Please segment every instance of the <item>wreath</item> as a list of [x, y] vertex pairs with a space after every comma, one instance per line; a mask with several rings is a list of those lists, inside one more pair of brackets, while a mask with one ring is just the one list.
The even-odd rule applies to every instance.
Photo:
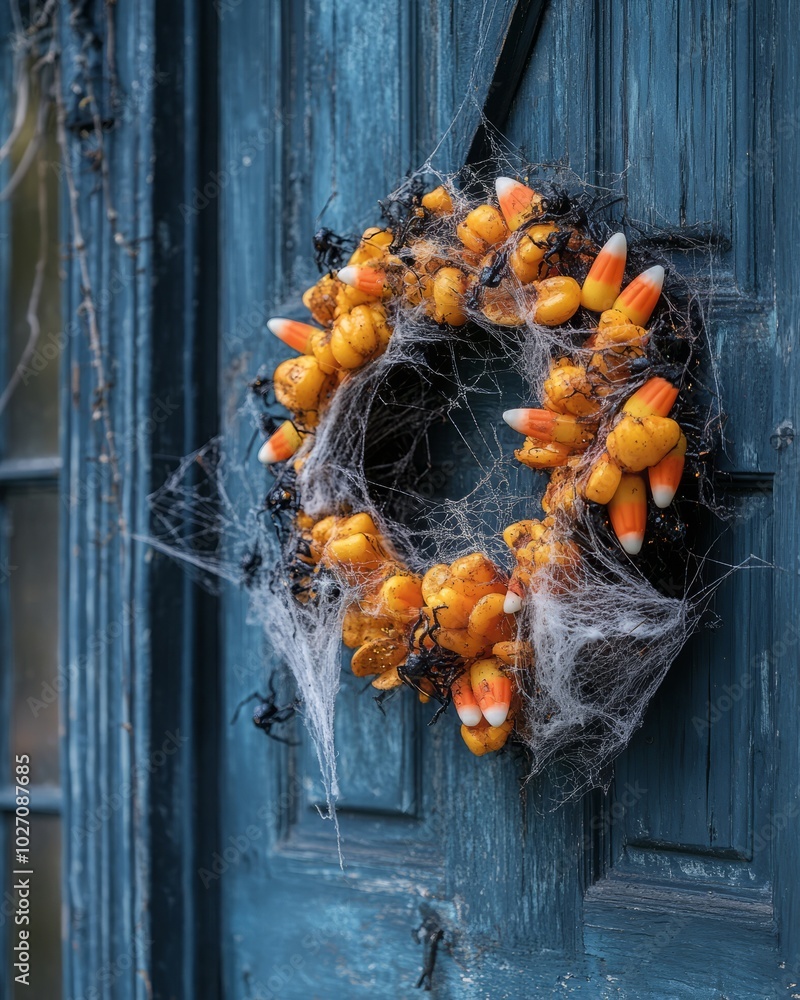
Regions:
[[[707, 366], [702, 311], [690, 285], [654, 253], [655, 240], [611, 230], [595, 197], [542, 181], [537, 190], [522, 181], [500, 176], [489, 199], [471, 175], [460, 185], [452, 177], [427, 192], [414, 177], [381, 206], [387, 223], [350, 242], [323, 229], [314, 240], [325, 274], [302, 296], [313, 322], [271, 318], [267, 327], [295, 353], [257, 384], [262, 397], [270, 390], [289, 414], [263, 443], [257, 457], [277, 475], [266, 504], [278, 528], [280, 553], [259, 598], [271, 637], [297, 678], [330, 792], [336, 794], [333, 703], [339, 684], [341, 642], [352, 650], [351, 673], [370, 680], [380, 703], [405, 687], [458, 718], [464, 743], [476, 756], [498, 751], [510, 742], [527, 750], [532, 775], [555, 758], [566, 763], [574, 791], [601, 782], [608, 762], [625, 746], [672, 662], [700, 621], [704, 590], [693, 542], [698, 517], [687, 518], [674, 498], [685, 495], [683, 510], [700, 511], [719, 415], [701, 376]], [[431, 438], [463, 403], [471, 379], [457, 373], [464, 352], [490, 370], [495, 363], [517, 373], [538, 405], [508, 409], [502, 418], [522, 439], [511, 460], [498, 432], [475, 421], [479, 440], [495, 442], [503, 454], [474, 494], [419, 511], [420, 482], [430, 471]], [[537, 471], [549, 476], [539, 507], [532, 495]], [[475, 512], [485, 532], [475, 545]]]

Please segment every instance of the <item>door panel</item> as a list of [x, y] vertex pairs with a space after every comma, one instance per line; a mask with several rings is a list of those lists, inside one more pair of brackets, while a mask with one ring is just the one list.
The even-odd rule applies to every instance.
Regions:
[[[692, 641], [655, 698], [642, 728], [617, 763], [611, 788], [553, 810], [557, 773], [519, 788], [525, 765], [511, 755], [477, 760], [465, 751], [455, 725], [425, 726], [429, 715], [404, 691], [380, 715], [364, 685], [344, 668], [336, 721], [344, 870], [340, 869], [334, 828], [318, 816], [324, 801], [313, 747], [281, 747], [248, 726], [225, 727], [227, 786], [224, 838], [232, 859], [222, 875], [226, 997], [411, 996], [425, 949], [411, 937], [426, 915], [445, 930], [433, 979], [438, 996], [777, 997], [793, 971], [786, 914], [795, 906], [789, 885], [798, 810], [780, 763], [797, 732], [791, 683], [798, 659], [784, 576], [763, 567], [730, 576], [709, 611], [720, 624]], [[644, 0], [548, 4], [504, 132], [529, 160], [569, 165], [578, 176], [621, 192], [629, 217], [672, 232], [676, 267], [693, 272], [710, 304], [707, 315], [729, 417], [718, 493], [735, 514], [712, 554], [725, 566], [755, 555], [766, 563], [786, 563], [790, 447], [774, 428], [793, 413], [777, 391], [771, 121], [775, 19], [768, 4], [679, 0], [658, 9]], [[368, 6], [349, 0], [313, 0], [266, 9], [245, 0], [228, 6], [222, 20], [222, 161], [244, 165], [221, 194], [223, 330], [238, 330], [253, 303], [268, 302], [270, 315], [303, 315], [299, 294], [314, 278], [310, 239], [320, 223], [342, 232], [376, 223], [375, 203], [426, 157], [469, 96], [433, 161], [444, 170], [463, 162], [495, 72], [509, 56], [507, 27], [525, 4], [413, 3], [403, 0]], [[246, 599], [225, 596], [226, 645], [229, 670], [223, 717], [274, 668], [258, 629], [247, 625]], [[281, 356], [260, 330], [223, 346], [224, 412], [233, 413], [248, 378]], [[481, 442], [467, 426], [455, 470], [444, 463], [454, 450], [440, 441], [443, 479], [451, 492], [470, 486], [471, 453]], [[498, 396], [481, 402], [481, 424], [496, 424], [508, 400]], [[229, 447], [247, 448], [247, 440], [231, 424]], [[519, 482], [538, 495], [536, 477], [521, 469]]]

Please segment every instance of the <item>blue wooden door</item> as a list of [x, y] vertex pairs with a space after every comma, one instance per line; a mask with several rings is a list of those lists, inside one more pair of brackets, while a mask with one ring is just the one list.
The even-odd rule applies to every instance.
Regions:
[[[465, 751], [455, 726], [428, 727], [408, 691], [385, 718], [345, 675], [337, 719], [345, 871], [340, 871], [333, 829], [317, 815], [321, 796], [313, 751], [274, 744], [250, 727], [224, 727], [223, 828], [218, 881], [222, 910], [225, 997], [412, 997], [425, 951], [412, 933], [427, 918], [445, 931], [431, 982], [440, 997], [766, 997], [790, 995], [799, 978], [797, 655], [794, 400], [788, 388], [798, 297], [791, 261], [798, 239], [796, 216], [796, 49], [789, 3], [702, 0], [528, 3], [319, 0], [271, 5], [235, 0], [221, 4], [221, 176], [222, 413], [233, 414], [249, 376], [279, 359], [253, 314], [302, 315], [298, 296], [314, 277], [310, 248], [319, 212], [334, 231], [354, 231], [376, 222], [375, 204], [446, 135], [436, 162], [446, 169], [464, 161], [493, 83], [515, 97], [502, 128], [530, 161], [563, 163], [591, 182], [614, 185], [626, 196], [628, 216], [672, 232], [679, 267], [702, 263], [697, 279], [711, 295], [709, 321], [729, 414], [722, 486], [736, 515], [715, 553], [730, 564], [754, 554], [776, 567], [734, 575], [719, 592], [716, 607], [722, 626], [691, 643], [652, 704], [644, 726], [617, 764], [611, 790], [551, 811], [546, 781], [533, 782], [520, 794], [521, 767], [509, 756], [476, 760]], [[225, 694], [220, 720], [275, 667], [259, 630], [247, 622], [246, 597], [229, 593], [224, 608]], [[537, 31], [528, 63], [516, 43], [533, 24]], [[509, 401], [497, 398], [485, 412], [495, 422]], [[229, 447], [247, 446], [230, 420]], [[699, 240], [711, 257], [690, 252]]]

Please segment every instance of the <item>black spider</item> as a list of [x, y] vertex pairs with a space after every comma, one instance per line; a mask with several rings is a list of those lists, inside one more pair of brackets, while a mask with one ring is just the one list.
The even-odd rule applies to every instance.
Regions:
[[354, 240], [340, 236], [326, 227], [321, 227], [315, 234], [313, 239], [315, 263], [321, 273], [330, 272], [339, 268], [344, 260], [354, 250]]
[[277, 694], [274, 684], [274, 675], [270, 675], [269, 684], [269, 693], [266, 697], [255, 691], [239, 703], [231, 720], [231, 724], [235, 723], [242, 707], [254, 699], [258, 699], [259, 703], [253, 713], [253, 721], [254, 725], [272, 739], [290, 746], [296, 746], [300, 744], [277, 735], [271, 731], [273, 726], [287, 722], [296, 715], [297, 702], [293, 701], [288, 706], [277, 707]]
[[[417, 640], [419, 647], [412, 650], [404, 663], [398, 667], [398, 674], [403, 682], [418, 692], [429, 695], [439, 702], [439, 707], [430, 721], [428, 725], [435, 723], [448, 706], [452, 698], [450, 689], [454, 681], [463, 671], [463, 661], [457, 654], [436, 644], [436, 633], [441, 627], [438, 618], [439, 608], [434, 608], [433, 613], [434, 623], [429, 623]], [[421, 614], [411, 635], [417, 634], [419, 627], [428, 620]], [[427, 647], [423, 644], [429, 637], [435, 644], [431, 647]]]

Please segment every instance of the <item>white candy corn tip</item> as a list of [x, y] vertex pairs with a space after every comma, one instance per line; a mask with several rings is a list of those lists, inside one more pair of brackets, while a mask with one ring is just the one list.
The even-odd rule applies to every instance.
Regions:
[[337, 279], [352, 287], [356, 287], [358, 272], [357, 267], [351, 265], [340, 269], [337, 273]]
[[464, 706], [457, 709], [457, 713], [461, 722], [468, 727], [473, 727], [478, 725], [483, 717], [479, 706]]
[[511, 428], [520, 433], [525, 433], [524, 427], [525, 425], [524, 421], [526, 410], [518, 408], [508, 410], [503, 413], [503, 419]]
[[501, 200], [520, 183], [512, 178], [504, 177], [498, 177], [495, 182], [495, 186], [498, 199]]
[[663, 287], [665, 276], [665, 268], [660, 265], [656, 265], [643, 272], [638, 278], [644, 281], [647, 281], [660, 292]]
[[271, 465], [278, 461], [278, 459], [274, 451], [271, 441], [267, 440], [260, 448], [258, 454], [258, 461], [265, 465]]
[[620, 258], [626, 259], [627, 255], [627, 241], [624, 233], [619, 232], [610, 237], [603, 247], [601, 252]]
[[677, 491], [668, 486], [656, 486], [652, 488], [652, 495], [656, 506], [662, 509], [669, 507]]
[[287, 323], [287, 320], [279, 318], [272, 318], [267, 321], [267, 327], [271, 333], [280, 338], [282, 335]]
[[484, 710], [483, 715], [490, 726], [496, 727], [500, 726], [506, 721], [510, 706], [499, 703]]
[[520, 596], [509, 590], [506, 594], [503, 607], [504, 614], [516, 614], [522, 609], [522, 599]]
[[619, 540], [622, 547], [628, 555], [637, 555], [641, 550], [643, 543], [643, 538], [636, 534], [625, 534], [620, 537]]

